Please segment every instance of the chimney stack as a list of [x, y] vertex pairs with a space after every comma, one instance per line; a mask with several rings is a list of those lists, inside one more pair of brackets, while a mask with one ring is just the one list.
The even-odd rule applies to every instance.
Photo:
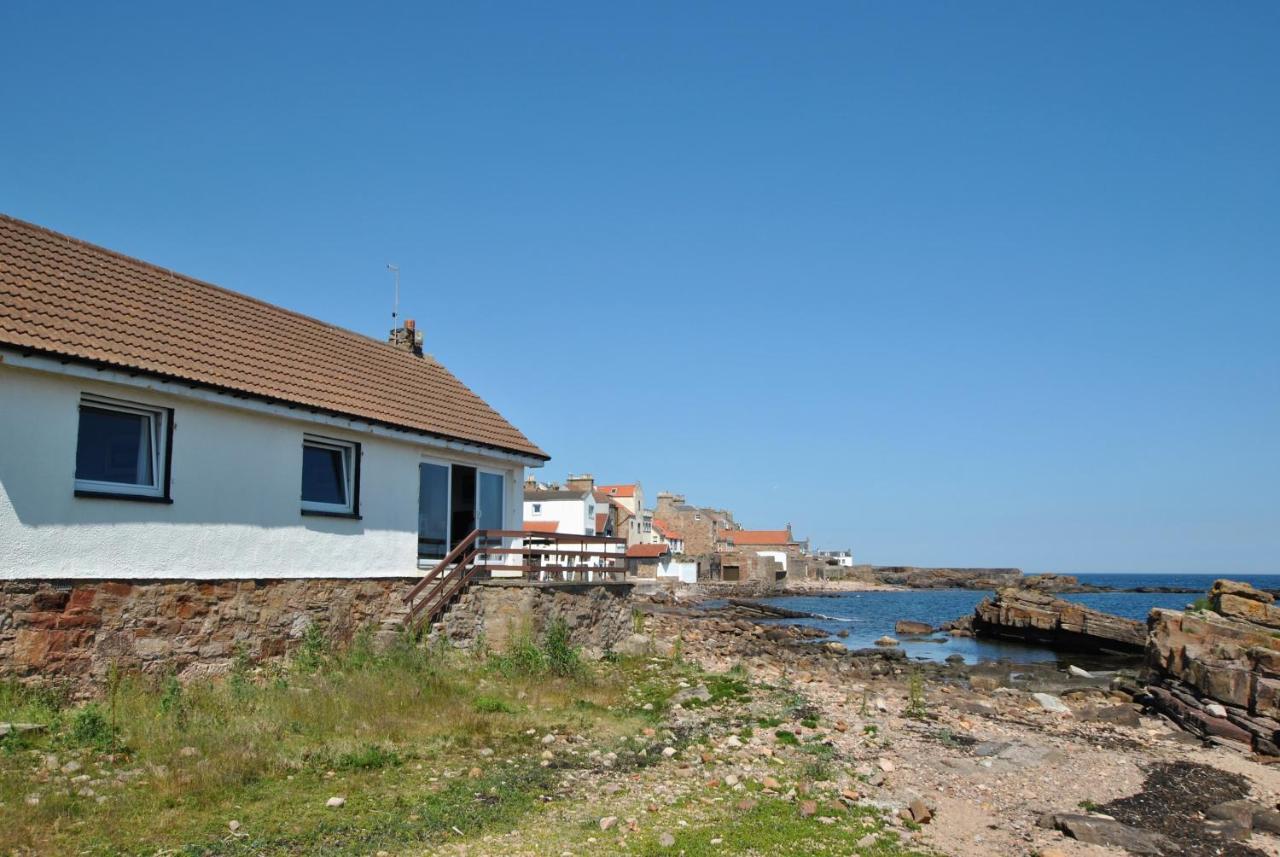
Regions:
[[395, 328], [390, 331], [388, 340], [394, 347], [411, 353], [419, 357], [423, 356], [423, 334], [416, 330], [415, 320], [409, 319], [404, 322], [404, 327]]
[[569, 490], [578, 491], [590, 491], [594, 490], [594, 477], [590, 474], [584, 474], [576, 476], [571, 475], [566, 478], [566, 486]]

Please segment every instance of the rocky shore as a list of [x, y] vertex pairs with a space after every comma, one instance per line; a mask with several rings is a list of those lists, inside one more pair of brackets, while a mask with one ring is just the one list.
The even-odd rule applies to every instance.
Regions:
[[1280, 759], [1280, 609], [1274, 605], [1274, 596], [1242, 583], [1220, 580], [1215, 583], [1203, 608], [1187, 611], [1153, 610], [1149, 620], [1148, 663], [1150, 667], [1150, 691], [1157, 708], [1190, 731], [1214, 742]]
[[865, 798], [898, 808], [910, 829], [910, 805], [920, 800], [930, 819], [914, 833], [917, 841], [939, 853], [970, 857], [1004, 854], [1045, 857], [1122, 853], [1243, 857], [1280, 853], [1280, 765], [1269, 765], [1280, 727], [1273, 689], [1280, 687], [1280, 611], [1267, 594], [1224, 582], [1213, 593], [1211, 614], [1153, 610], [1149, 647], [1146, 627], [1033, 592], [1006, 589], [974, 615], [987, 615], [994, 625], [1050, 645], [1127, 652], [1134, 669], [1092, 673], [1073, 665], [965, 664], [956, 656], [945, 664], [911, 663], [895, 645], [851, 652], [837, 642], [814, 642], [812, 632], [742, 608], [702, 610], [669, 604], [649, 606], [654, 641], [677, 639], [683, 655], [712, 670], [745, 669], [753, 678], [790, 685], [823, 720], [841, 725], [821, 735], [864, 773]]

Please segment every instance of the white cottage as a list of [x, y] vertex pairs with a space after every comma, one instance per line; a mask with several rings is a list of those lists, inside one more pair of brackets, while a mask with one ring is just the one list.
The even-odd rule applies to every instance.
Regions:
[[476, 528], [521, 530], [524, 469], [543, 465], [549, 456], [423, 350], [410, 322], [384, 343], [12, 218], [0, 216], [0, 579], [408, 577], [437, 562]]

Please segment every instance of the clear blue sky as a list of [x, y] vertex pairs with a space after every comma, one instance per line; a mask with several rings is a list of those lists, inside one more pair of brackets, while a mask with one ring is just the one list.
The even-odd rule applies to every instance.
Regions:
[[795, 525], [798, 534], [878, 563], [1019, 565], [1029, 570], [1280, 572], [1280, 3], [697, 3], [203, 4], [9, 3], [0, 6], [0, 210], [381, 337], [390, 325], [389, 260], [403, 268], [403, 311], [424, 326], [430, 350], [554, 455], [545, 477], [581, 470], [733, 509], [747, 526]]

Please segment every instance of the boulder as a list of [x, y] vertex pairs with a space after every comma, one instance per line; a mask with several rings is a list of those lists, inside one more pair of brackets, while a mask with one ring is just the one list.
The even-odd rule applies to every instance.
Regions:
[[927, 635], [933, 633], [934, 627], [927, 623], [909, 620], [898, 620], [895, 625], [895, 633], [901, 635], [914, 636]]
[[1072, 714], [1071, 710], [1059, 697], [1044, 693], [1033, 693], [1032, 697], [1043, 709], [1051, 713], [1060, 714]]
[[1255, 813], [1263, 810], [1263, 808], [1246, 799], [1240, 799], [1223, 802], [1210, 807], [1205, 814], [1212, 819], [1233, 821], [1247, 829], [1252, 828]]
[[1082, 842], [1095, 845], [1122, 848], [1134, 854], [1145, 855], [1160, 855], [1174, 852], [1173, 843], [1163, 835], [1127, 825], [1111, 819], [1079, 814], [1053, 814], [1048, 820], [1042, 819], [1040, 825], [1052, 827]]
[[1209, 592], [1209, 597], [1211, 601], [1224, 595], [1229, 595], [1243, 598], [1265, 604], [1270, 604], [1274, 602], [1274, 596], [1269, 593], [1259, 590], [1247, 583], [1225, 579], [1220, 579], [1215, 581]]
[[651, 654], [654, 646], [652, 638], [644, 634], [633, 633], [617, 643], [614, 647], [615, 653], [626, 656], [642, 657]]

